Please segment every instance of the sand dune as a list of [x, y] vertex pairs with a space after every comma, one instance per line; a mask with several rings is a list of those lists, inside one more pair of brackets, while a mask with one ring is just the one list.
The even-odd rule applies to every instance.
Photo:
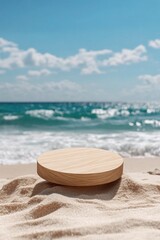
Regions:
[[67, 187], [51, 184], [43, 180], [35, 175], [31, 175], [15, 178], [11, 180], [1, 179], [0, 202], [0, 239], [57, 239], [61, 238], [68, 239], [128, 239], [160, 239], [160, 177], [157, 175], [153, 175], [146, 173], [130, 173], [123, 175], [122, 179], [110, 184], [94, 187]]

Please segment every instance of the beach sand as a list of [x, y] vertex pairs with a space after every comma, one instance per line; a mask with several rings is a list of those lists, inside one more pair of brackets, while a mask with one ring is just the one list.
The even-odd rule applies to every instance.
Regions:
[[160, 239], [160, 178], [159, 171], [152, 171], [156, 168], [160, 168], [160, 158], [131, 158], [125, 159], [124, 169], [124, 173], [121, 179], [112, 183], [94, 187], [67, 187], [49, 183], [40, 178], [36, 173], [36, 164], [12, 165], [8, 166], [4, 165], [0, 165], [0, 239], [10, 240], [15, 239], [86, 239], [96, 240], [111, 239], [153, 239]]

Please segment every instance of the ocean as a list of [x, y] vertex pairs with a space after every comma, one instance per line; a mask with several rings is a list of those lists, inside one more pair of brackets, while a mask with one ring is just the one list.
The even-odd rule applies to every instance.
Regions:
[[30, 163], [36, 161], [37, 156], [43, 152], [66, 147], [95, 147], [115, 151], [125, 157], [136, 156], [160, 156], [160, 105], [155, 103], [133, 103], [111, 102], [101, 102], [73, 103], [62, 102], [60, 103], [0, 103], [0, 164]]

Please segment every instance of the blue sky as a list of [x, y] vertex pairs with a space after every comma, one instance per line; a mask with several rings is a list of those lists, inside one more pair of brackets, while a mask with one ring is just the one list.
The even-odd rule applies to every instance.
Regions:
[[160, 96], [159, 92], [160, 86], [160, 27], [159, 29], [160, 16], [159, 12], [160, 6], [160, 0], [125, 0], [121, 1], [117, 0], [34, 0], [16, 0], [12, 1], [6, 0], [0, 0], [0, 101], [113, 101], [160, 101]]

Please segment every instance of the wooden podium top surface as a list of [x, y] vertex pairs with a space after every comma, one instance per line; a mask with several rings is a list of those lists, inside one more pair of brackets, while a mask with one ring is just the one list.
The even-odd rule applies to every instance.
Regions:
[[[67, 185], [70, 184], [65, 184], [67, 181], [70, 177], [75, 181], [79, 181], [83, 178], [81, 182], [83, 182], [86, 176], [86, 183], [90, 183], [89, 175], [93, 179], [96, 184], [96, 178], [101, 176], [102, 182], [108, 182], [107, 177], [107, 172], [110, 176], [110, 182], [115, 179], [120, 177], [122, 173], [123, 163], [123, 159], [117, 153], [95, 148], [67, 148], [65, 149], [59, 149], [44, 153], [38, 157], [37, 162], [38, 167], [37, 170], [38, 174], [45, 179], [50, 181], [59, 183], [57, 180], [57, 176], [60, 180], [60, 184], [62, 180], [62, 184]], [[64, 178], [64, 181], [60, 178]]]

